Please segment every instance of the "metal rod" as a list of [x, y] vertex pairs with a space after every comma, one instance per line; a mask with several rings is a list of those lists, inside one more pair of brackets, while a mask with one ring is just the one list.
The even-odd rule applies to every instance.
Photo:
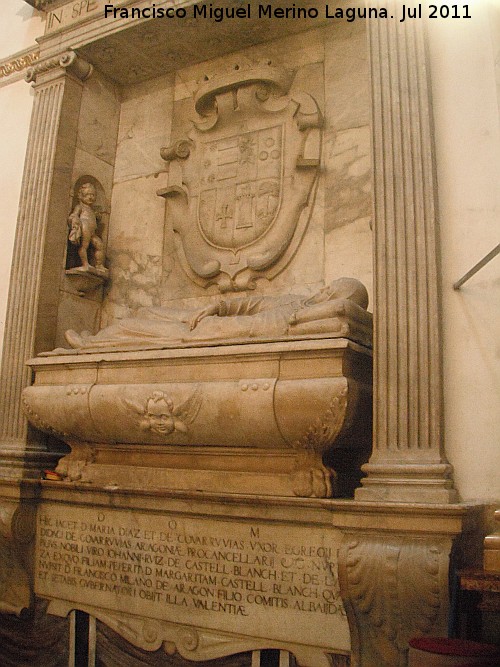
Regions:
[[460, 289], [461, 286], [490, 261], [497, 255], [500, 253], [500, 244], [499, 244], [491, 251], [472, 268], [466, 273], [463, 277], [453, 284], [453, 289], [456, 290]]
[[75, 667], [76, 641], [75, 637], [76, 635], [76, 611], [72, 610], [70, 613], [69, 643], [68, 667]]
[[88, 667], [96, 667], [96, 641], [97, 637], [96, 632], [96, 617], [89, 615], [89, 638]]

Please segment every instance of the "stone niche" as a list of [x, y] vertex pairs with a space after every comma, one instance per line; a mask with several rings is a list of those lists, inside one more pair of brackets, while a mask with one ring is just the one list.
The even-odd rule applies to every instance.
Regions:
[[[57, 616], [83, 610], [144, 652], [161, 650], [200, 662], [253, 651], [252, 666], [263, 648], [292, 653], [301, 667], [348, 665], [387, 667], [406, 664], [407, 642], [414, 635], [446, 632], [448, 563], [453, 538], [461, 531], [463, 508], [436, 504], [452, 501], [451, 481], [436, 429], [439, 410], [436, 352], [425, 336], [436, 330], [432, 293], [417, 309], [429, 325], [418, 332], [403, 319], [417, 310], [404, 301], [433, 287], [433, 166], [418, 155], [431, 155], [425, 82], [425, 44], [416, 27], [396, 26], [410, 36], [396, 36], [378, 22], [249, 20], [218, 23], [210, 19], [109, 21], [99, 0], [76, 16], [64, 2], [49, 13], [39, 61], [27, 74], [35, 86], [34, 137], [56, 163], [25, 186], [43, 184], [36, 223], [45, 226], [22, 243], [40, 259], [39, 275], [27, 283], [42, 314], [29, 317], [20, 336], [34, 379], [29, 387], [19, 369], [16, 390], [39, 443], [65, 442], [70, 448], [37, 489], [33, 589]], [[67, 231], [68, 214], [96, 231], [109, 275], [75, 281]], [[363, 481], [361, 469], [372, 452], [372, 299], [378, 340], [376, 444]], [[381, 127], [398, 128], [409, 107], [414, 111], [420, 144], [411, 132], [380, 141]], [[394, 390], [424, 393], [420, 402], [394, 396]], [[95, 186], [88, 204], [79, 193], [85, 181]], [[373, 289], [371, 253], [375, 254], [378, 285]], [[372, 237], [372, 201], [379, 218]], [[26, 163], [39, 169], [33, 150]], [[402, 414], [410, 404], [418, 406], [413, 415]], [[57, 137], [39, 128], [58, 127]], [[391, 95], [369, 94], [390, 87]], [[399, 200], [411, 192], [411, 206]], [[399, 48], [406, 56], [390, 61]]]

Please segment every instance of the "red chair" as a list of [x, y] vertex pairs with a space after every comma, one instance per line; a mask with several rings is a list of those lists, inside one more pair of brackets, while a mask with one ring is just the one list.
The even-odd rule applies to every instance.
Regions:
[[493, 645], [465, 640], [440, 637], [421, 637], [410, 640], [408, 667], [500, 667], [500, 648]]

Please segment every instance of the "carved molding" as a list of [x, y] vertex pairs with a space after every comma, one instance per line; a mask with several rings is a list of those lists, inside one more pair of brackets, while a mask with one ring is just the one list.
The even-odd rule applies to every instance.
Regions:
[[15, 73], [19, 73], [31, 66], [39, 60], [40, 55], [38, 51], [30, 50], [18, 55], [14, 58], [8, 59], [0, 62], [0, 79], [8, 77]]
[[335, 658], [324, 649], [243, 636], [225, 633], [209, 629], [132, 616], [119, 612], [105, 610], [95, 607], [83, 606], [57, 600], [49, 602], [48, 613], [64, 617], [74, 608], [81, 609], [100, 620], [130, 643], [146, 651], [155, 651], [162, 647], [166, 653], [172, 655], [176, 653], [191, 661], [202, 661], [213, 660], [242, 652], [270, 648], [278, 648], [294, 654], [302, 667], [333, 667]]
[[73, 51], [67, 51], [60, 55], [37, 62], [34, 66], [30, 67], [26, 73], [25, 78], [28, 83], [36, 82], [39, 75], [48, 72], [57, 68], [63, 68], [72, 74], [82, 82], [88, 79], [91, 75], [93, 70], [93, 66], [82, 59]]
[[59, 0], [24, 0], [25, 2], [36, 9], [40, 11], [46, 11], [52, 5], [57, 4], [55, 3]]
[[448, 568], [451, 545], [451, 539], [435, 537], [347, 534], [339, 553], [339, 578], [342, 596], [348, 617], [352, 643], [352, 667], [393, 667], [407, 665], [408, 642], [412, 637], [433, 634], [444, 637], [447, 632], [448, 588]]

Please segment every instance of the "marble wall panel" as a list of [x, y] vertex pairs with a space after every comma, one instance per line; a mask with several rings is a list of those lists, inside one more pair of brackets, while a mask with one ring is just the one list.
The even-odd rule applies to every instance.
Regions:
[[152, 81], [139, 84], [124, 89], [119, 128], [115, 172], [115, 183], [150, 175], [160, 171], [165, 171], [165, 163], [160, 157], [160, 148], [170, 142], [173, 94], [173, 74]]
[[373, 311], [373, 286], [372, 247], [373, 243], [371, 225], [371, 217], [365, 217], [354, 220], [350, 224], [329, 231], [325, 236], [325, 282], [329, 282], [337, 278], [345, 276], [353, 276], [360, 280], [367, 287], [370, 304], [368, 310]]
[[[120, 95], [117, 86], [105, 78], [97, 69], [92, 74], [83, 86], [80, 111], [79, 110], [76, 146], [72, 168], [71, 184], [74, 185], [81, 176], [90, 175], [97, 179], [104, 189], [106, 204], [108, 210], [111, 198], [120, 109]], [[60, 267], [62, 276], [57, 317], [56, 342], [57, 346], [65, 346], [64, 331], [68, 329], [98, 331], [100, 318], [99, 313], [103, 295], [102, 289], [93, 290], [80, 297], [67, 291], [72, 289], [72, 285], [64, 276], [64, 262]], [[65, 226], [73, 203], [72, 193], [69, 191], [63, 194], [67, 199], [59, 214], [61, 225]], [[103, 215], [102, 236], [106, 245], [109, 222], [109, 216]]]
[[125, 317], [134, 316], [139, 308], [160, 305], [159, 294], [159, 288], [161, 276], [161, 255], [153, 255], [127, 248], [121, 248], [110, 251], [109, 260], [111, 268], [107, 298], [101, 316], [101, 327], [106, 326], [115, 320]]
[[98, 70], [94, 70], [83, 88], [82, 98], [76, 147], [102, 160], [110, 165], [114, 164], [116, 149], [117, 135], [120, 106], [119, 93], [117, 87], [100, 74]]
[[113, 320], [132, 315], [141, 307], [159, 305], [158, 291], [161, 279], [161, 271], [164, 228], [164, 200], [156, 195], [156, 190], [166, 185], [164, 173], [163, 178], [152, 176], [116, 183], [113, 190], [107, 254], [110, 271], [110, 281], [107, 288], [100, 326], [105, 326]]
[[371, 168], [370, 145], [370, 127], [365, 127], [349, 129], [335, 133], [326, 133], [324, 145], [325, 185], [325, 232], [327, 233], [333, 229], [348, 224], [357, 219], [371, 215]]
[[148, 254], [160, 255], [162, 250], [165, 208], [163, 199], [157, 196], [157, 190], [167, 186], [166, 173], [162, 174], [139, 178], [114, 185], [111, 206], [109, 242], [110, 252], [125, 248]]
[[[65, 188], [58, 188], [51, 200], [57, 220], [52, 229], [58, 229], [58, 235], [45, 241], [54, 255], [54, 262], [49, 263], [53, 272], [59, 272], [59, 281], [50, 280], [46, 276], [43, 282], [59, 285], [59, 292], [51, 294], [50, 298], [54, 303], [52, 322], [47, 321], [42, 328], [43, 332], [52, 330], [57, 345], [63, 344], [65, 330], [69, 328], [83, 328], [94, 330], [99, 319], [97, 315], [103, 291], [96, 290], [81, 297], [70, 298], [67, 292], [68, 284], [64, 277], [65, 257], [67, 238], [67, 219], [73, 203], [71, 188], [80, 176], [87, 175], [95, 176], [103, 186], [108, 204], [111, 197], [113, 169], [118, 127], [120, 101], [117, 87], [103, 76], [97, 69], [91, 75], [81, 88], [81, 97], [77, 96], [67, 110], [67, 117], [61, 119], [61, 127], [68, 127], [68, 118], [76, 125], [75, 134], [62, 137], [60, 153], [59, 170], [71, 175], [71, 180]], [[42, 321], [48, 317], [49, 308], [43, 307], [41, 314]], [[44, 343], [42, 349], [51, 349], [54, 345], [54, 341]], [[106, 229], [104, 229], [103, 239], [106, 240]]]
[[370, 127], [348, 129], [337, 133], [328, 132], [325, 139], [324, 153], [325, 175], [325, 282], [342, 276], [351, 275], [361, 280], [367, 287], [371, 298], [373, 286], [372, 251], [373, 241], [371, 228], [372, 222], [372, 180], [370, 150]]
[[367, 125], [370, 121], [370, 101], [369, 84], [368, 53], [365, 30], [363, 22], [341, 23], [336, 30], [326, 31], [325, 48], [326, 113], [327, 129], [333, 128], [337, 131], [350, 128]]
[[57, 331], [55, 347], [68, 347], [64, 337], [64, 332], [69, 329], [80, 331], [86, 330], [95, 333], [100, 329], [100, 301], [87, 298], [83, 298], [61, 290], [58, 313]]
[[[73, 185], [82, 175], [89, 175], [93, 176], [100, 182], [104, 189], [109, 203], [113, 185], [113, 165], [81, 149], [77, 148], [75, 155], [75, 163], [73, 171], [72, 180]], [[71, 207], [71, 199], [69, 199], [68, 207]]]
[[[287, 293], [294, 294], [312, 294], [323, 285], [325, 270], [324, 221], [324, 189], [323, 178], [319, 178], [318, 184], [312, 194], [310, 205], [311, 210], [309, 223], [305, 235], [294, 256], [286, 268], [271, 281], [263, 280], [258, 281], [257, 288], [259, 292], [269, 294], [278, 293], [283, 294]], [[302, 215], [308, 215], [307, 209]]]
[[324, 62], [318, 62], [303, 65], [296, 70], [290, 91], [291, 94], [296, 91], [307, 91], [316, 101], [323, 114], [325, 114], [325, 89], [324, 66]]

